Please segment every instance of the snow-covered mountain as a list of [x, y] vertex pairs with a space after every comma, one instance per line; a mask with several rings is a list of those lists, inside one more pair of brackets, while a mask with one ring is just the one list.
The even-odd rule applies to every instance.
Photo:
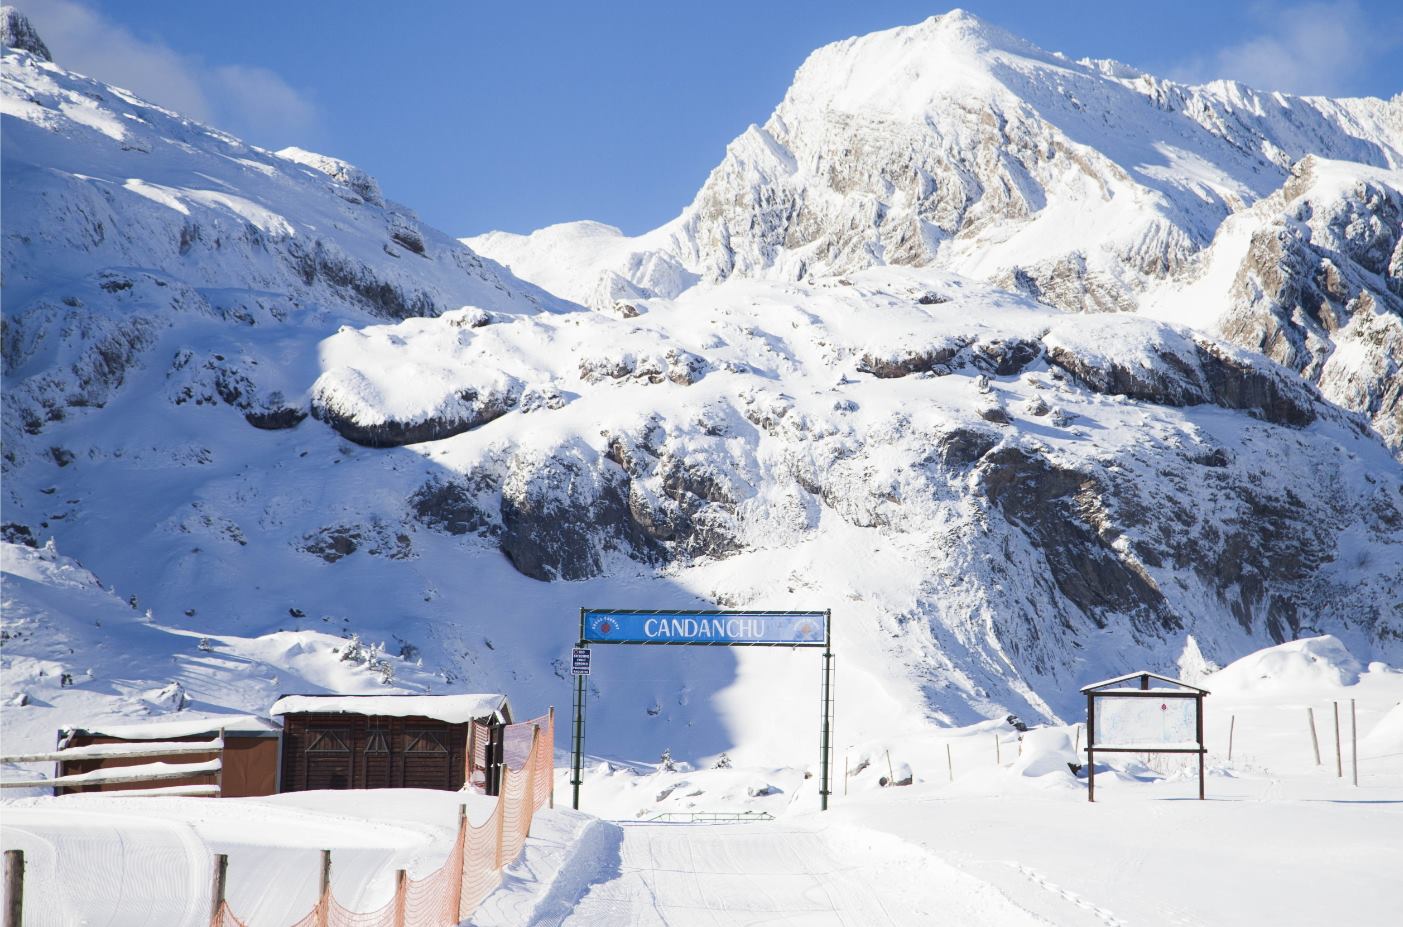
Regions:
[[[1288, 168], [1238, 151], [1231, 171], [1188, 182], [1184, 158], [1137, 179], [1084, 144], [1071, 148], [967, 67], [911, 73], [907, 90], [862, 71], [867, 54], [919, 64], [915, 40], [946, 42], [952, 55], [985, 34], [984, 58], [1063, 70], [1082, 122], [1100, 120], [1090, 88], [1134, 85], [1115, 68], [1060, 62], [959, 15], [816, 52], [768, 129], [750, 131], [729, 155], [771, 178], [728, 200], [724, 164], [692, 207], [645, 252], [595, 223], [478, 243], [544, 290], [416, 220], [350, 164], [296, 150], [267, 153], [62, 68], [29, 48], [5, 49], [3, 64], [6, 615], [5, 676], [7, 732], [49, 729], [67, 712], [167, 710], [141, 695], [178, 683], [190, 709], [249, 708], [269, 690], [376, 687], [507, 690], [522, 712], [569, 703], [564, 659], [582, 607], [832, 607], [839, 664], [839, 739], [846, 743], [942, 721], [1074, 713], [1077, 684], [1138, 666], [1191, 674], [1301, 634], [1335, 633], [1359, 659], [1403, 660], [1403, 471], [1363, 416], [1337, 407], [1295, 371], [1207, 333], [1140, 314], [1076, 314], [990, 282], [974, 262], [947, 270], [939, 256], [1022, 233], [1053, 238], [1054, 210], [1114, 177], [1117, 203], [1153, 202], [1154, 221], [1128, 208], [1117, 245], [1208, 247], [1229, 211], [1269, 197]], [[598, 750], [793, 762], [812, 756], [816, 665], [787, 653], [661, 650], [646, 657], [597, 653], [590, 721]], [[922, 258], [896, 262], [898, 224], [870, 221], [882, 250], [831, 236], [856, 215], [892, 214], [874, 197], [887, 154], [909, 158], [929, 177], [966, 177], [965, 193], [890, 186], [921, 225]], [[968, 133], [916, 140], [895, 114], [878, 128], [835, 118], [833, 137], [797, 118], [839, 80], [831, 111], [876, 113], [953, 91], [970, 81]], [[83, 609], [49, 588], [74, 578], [106, 608], [126, 600], [144, 627], [79, 634]], [[1384, 124], [1390, 105], [1325, 103], [1317, 124]], [[1138, 294], [1156, 274], [1088, 253], [1087, 263]], [[782, 188], [814, 238], [767, 231]], [[1396, 150], [1340, 144], [1324, 153], [1392, 162]], [[842, 137], [881, 146], [882, 157], [836, 159]], [[1276, 295], [1255, 302], [1245, 289], [1241, 312], [1288, 317]], [[988, 98], [1022, 129], [985, 127]], [[1281, 145], [1295, 136], [1264, 116], [1262, 138]], [[1009, 152], [1061, 160], [1038, 175]], [[506, 251], [545, 247], [539, 271]], [[1176, 198], [1196, 182], [1206, 194], [1192, 210]], [[385, 646], [332, 649], [327, 634]], [[1255, 158], [1280, 176], [1248, 184]], [[1258, 220], [1301, 207], [1291, 196]], [[1060, 163], [1098, 164], [1067, 177]]]
[[[494, 232], [464, 241], [553, 292], [598, 308], [648, 295], [674, 296], [688, 286], [740, 276], [791, 281], [883, 265], [932, 266], [983, 279], [1070, 311], [1133, 311], [1152, 290], [1175, 292], [1201, 275], [1206, 251], [1230, 215], [1265, 215], [1253, 205], [1300, 198], [1303, 157], [1339, 160], [1332, 191], [1351, 178], [1393, 204], [1403, 188], [1403, 95], [1390, 99], [1332, 99], [1259, 92], [1232, 81], [1185, 87], [1110, 61], [1069, 61], [958, 10], [921, 23], [835, 43], [812, 53], [770, 119], [737, 137], [690, 205], [672, 223], [633, 239], [598, 223], [570, 223], [523, 236]], [[1392, 395], [1403, 329], [1396, 297], [1403, 289], [1403, 226], [1397, 212], [1365, 205], [1362, 214], [1373, 217], [1363, 275], [1354, 274], [1329, 323], [1302, 321], [1293, 328], [1313, 327], [1315, 349], [1270, 347], [1273, 358], [1307, 373], [1336, 402], [1371, 415], [1397, 450], [1403, 412]], [[1258, 299], [1254, 282], [1233, 290], [1230, 281], [1199, 297], [1212, 306], [1244, 306], [1210, 330], [1257, 351], [1276, 335], [1241, 319], [1268, 310], [1245, 308], [1273, 299], [1288, 317], [1295, 307], [1290, 291]], [[1349, 375], [1319, 375], [1334, 342], [1327, 336], [1362, 308], [1360, 329], [1388, 343], [1340, 360]], [[1319, 263], [1292, 257], [1281, 275], [1289, 291]], [[1192, 324], [1207, 312], [1200, 305], [1172, 320]], [[1299, 345], [1304, 330], [1276, 339]], [[1363, 335], [1344, 334], [1345, 340], [1362, 347]], [[1361, 291], [1374, 305], [1350, 304]]]

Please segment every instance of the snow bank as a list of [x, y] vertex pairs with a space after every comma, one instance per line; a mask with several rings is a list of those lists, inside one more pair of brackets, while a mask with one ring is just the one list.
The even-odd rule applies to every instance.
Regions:
[[102, 724], [85, 724], [80, 728], [71, 727], [64, 730], [71, 732], [79, 730], [88, 735], [119, 738], [126, 740], [156, 741], [205, 734], [214, 734], [222, 729], [227, 733], [250, 733], [273, 732], [280, 730], [279, 726], [264, 718], [246, 714], [236, 714], [134, 723]]
[[1244, 694], [1258, 692], [1288, 692], [1355, 685], [1359, 680], [1361, 665], [1337, 638], [1331, 635], [1293, 641], [1253, 653], [1230, 664], [1206, 680], [1205, 687], [1218, 694]]
[[397, 717], [425, 717], [454, 724], [491, 717], [498, 712], [510, 717], [510, 707], [506, 696], [498, 694], [467, 694], [432, 696], [394, 695], [376, 696], [286, 696], [275, 702], [269, 713], [275, 716], [298, 713], [337, 713]]
[[1360, 741], [1361, 752], [1366, 757], [1376, 757], [1403, 753], [1403, 701], [1387, 712]]

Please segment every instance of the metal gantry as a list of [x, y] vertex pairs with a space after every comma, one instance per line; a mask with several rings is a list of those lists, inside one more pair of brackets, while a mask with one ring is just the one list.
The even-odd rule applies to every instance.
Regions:
[[[820, 750], [820, 802], [822, 810], [827, 810], [831, 793], [832, 741], [834, 697], [833, 682], [834, 659], [831, 631], [831, 611], [653, 610], [599, 610], [580, 608], [579, 631], [576, 647], [582, 649], [597, 644], [648, 646], [805, 647], [822, 647]], [[606, 619], [610, 617], [638, 619], [643, 618], [663, 619], [682, 618], [709, 619], [777, 619], [800, 622], [822, 620], [822, 639], [693, 639], [609, 639], [601, 634], [590, 635], [587, 630], [587, 618]], [[575, 674], [574, 679], [571, 774], [572, 807], [578, 811], [583, 775], [583, 762], [586, 720], [587, 674]]]

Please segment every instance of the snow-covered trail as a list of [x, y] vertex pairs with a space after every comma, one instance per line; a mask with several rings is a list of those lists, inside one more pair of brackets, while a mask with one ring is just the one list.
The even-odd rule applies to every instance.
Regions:
[[599, 925], [667, 925], [673, 927], [780, 924], [810, 927], [880, 927], [941, 924], [1010, 927], [1047, 923], [1012, 903], [996, 889], [901, 841], [863, 830], [754, 823], [737, 825], [624, 825], [618, 859], [605, 863], [601, 875], [560, 923], [561, 927], [595, 927]]

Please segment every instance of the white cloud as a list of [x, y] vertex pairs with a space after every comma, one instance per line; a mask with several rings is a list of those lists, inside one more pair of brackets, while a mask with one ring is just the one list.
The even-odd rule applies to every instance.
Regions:
[[1238, 80], [1260, 90], [1322, 95], [1346, 95], [1356, 92], [1356, 79], [1368, 73], [1372, 57], [1398, 43], [1393, 30], [1399, 23], [1381, 23], [1363, 12], [1353, 0], [1286, 6], [1276, 3], [1259, 4], [1252, 10], [1264, 27], [1261, 35], [1221, 49], [1207, 58], [1199, 57], [1174, 70], [1175, 78], [1193, 82], [1222, 78]]
[[212, 67], [194, 56], [181, 53], [160, 42], [141, 38], [93, 9], [74, 0], [21, 0], [23, 9], [51, 51], [55, 62], [64, 68], [128, 89], [141, 97], [264, 146], [275, 148], [315, 142], [320, 119], [314, 104], [270, 69], [235, 64]]

